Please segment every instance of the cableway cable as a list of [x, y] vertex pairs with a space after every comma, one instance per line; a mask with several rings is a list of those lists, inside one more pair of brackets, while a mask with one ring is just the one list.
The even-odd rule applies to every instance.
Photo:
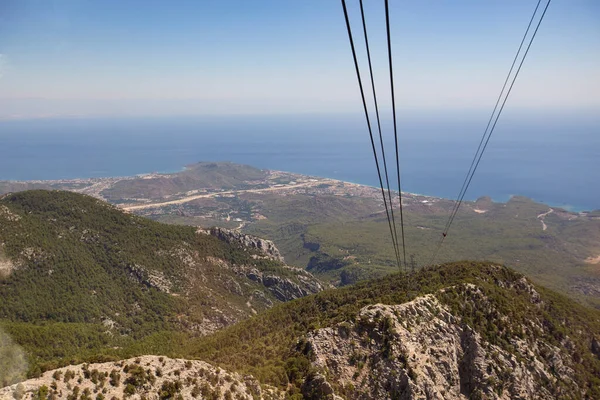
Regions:
[[[496, 113], [499, 104], [506, 88], [508, 82], [518, 59], [518, 57], [521, 52], [523, 45], [531, 27], [540, 4], [542, 0], [538, 0], [536, 7], [530, 19], [526, 30], [523, 36], [516, 54], [513, 60], [509, 71], [505, 79], [501, 92], [499, 94], [492, 112], [490, 116], [476, 152], [466, 175], [459, 193], [456, 199], [451, 215], [455, 214], [460, 206], [460, 200], [466, 191], [466, 185], [470, 175], [476, 162], [492, 122], [493, 118]], [[452, 219], [449, 218], [443, 231], [446, 232]]]
[[[539, 7], [541, 0], [539, 0], [531, 19], [520, 46], [516, 55], [498, 100], [495, 106], [483, 136], [479, 146], [481, 150], [476, 153], [474, 160], [476, 160], [465, 179], [466, 184], [463, 183], [463, 188], [456, 204], [443, 232], [441, 237], [435, 250], [429, 265], [433, 264], [442, 245], [454, 220], [477, 168], [486, 149], [511, 92], [534, 40], [551, 2], [551, 0], [548, 0], [534, 31], [530, 39], [527, 47], [512, 80], [508, 90], [505, 95], [500, 108], [494, 118], [494, 115], [512, 71], [530, 27]], [[494, 121], [488, 132], [492, 119]], [[480, 146], [483, 142], [483, 147]]]
[[363, 105], [364, 111], [369, 133], [376, 166], [382, 195], [391, 236], [397, 260], [398, 268], [400, 268], [400, 262], [399, 253], [394, 240], [393, 230], [389, 212], [382, 178], [374, 139], [366, 101], [358, 62], [355, 48], [349, 19], [345, 0], [341, 0], [343, 8], [347, 30], [352, 52], [355, 68]]
[[403, 209], [402, 200], [401, 180], [399, 160], [397, 125], [396, 111], [393, 67], [392, 57], [390, 25], [388, 0], [385, 0], [386, 31], [387, 35], [387, 39], [388, 57], [390, 77], [391, 95], [393, 118], [393, 124], [395, 145], [396, 165], [397, 179], [398, 187], [399, 205], [401, 229], [402, 242], [403, 258], [405, 269], [407, 265], [406, 256], [406, 247], [404, 227]]
[[[387, 164], [382, 134], [379, 110], [374, 80], [374, 76], [372, 66], [368, 36], [363, 5], [363, 0], [360, 0], [360, 9], [361, 13], [363, 30], [365, 41], [366, 52], [367, 56], [370, 76], [370, 80], [373, 94], [375, 111], [376, 115], [378, 131], [383, 164], [389, 204], [390, 204], [390, 210], [393, 229], [393, 237], [397, 253], [399, 248], [398, 237], [395, 220], [394, 210], [392, 205], [393, 203], [391, 194]], [[399, 253], [395, 256], [399, 258]]]

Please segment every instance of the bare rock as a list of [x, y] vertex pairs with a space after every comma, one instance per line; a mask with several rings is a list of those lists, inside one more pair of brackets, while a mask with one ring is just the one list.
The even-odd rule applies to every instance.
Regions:
[[274, 297], [281, 301], [288, 301], [292, 300], [322, 291], [324, 287], [313, 275], [303, 269], [286, 266], [281, 267], [292, 272], [289, 276], [283, 276], [272, 274], [267, 274], [252, 266], [240, 265], [231, 267], [237, 273], [245, 276], [255, 282], [264, 285]]
[[[565, 377], [573, 376], [570, 360], [557, 348], [545, 343], [532, 343], [515, 338], [514, 351], [509, 352], [488, 342], [440, 303], [435, 295], [429, 294], [400, 305], [371, 305], [360, 310], [353, 323], [346, 322], [310, 333], [307, 338], [311, 351], [313, 364], [337, 394], [349, 399], [393, 398], [406, 399], [513, 399], [533, 399], [552, 398], [565, 385], [578, 392], [575, 382]], [[464, 285], [471, 293], [474, 301], [485, 304], [490, 302], [475, 285]], [[308, 385], [326, 390], [327, 386], [319, 380]]]
[[3, 205], [0, 205], [0, 218], [4, 219], [11, 222], [16, 222], [20, 220], [21, 220], [21, 216], [17, 214], [12, 212], [9, 208]]
[[284, 260], [276, 246], [272, 241], [260, 238], [233, 230], [217, 227], [210, 228], [210, 234], [228, 243], [235, 243], [245, 247], [257, 250], [267, 258], [283, 262]]
[[0, 243], [0, 278], [6, 277], [10, 275], [11, 273], [15, 268], [15, 264], [7, 257], [3, 255], [2, 248], [3, 247]]
[[132, 264], [125, 266], [129, 272], [131, 277], [135, 280], [149, 287], [152, 287], [166, 293], [170, 293], [171, 291], [172, 284], [170, 280], [166, 278], [164, 274], [160, 271], [148, 269], [143, 266], [136, 264]]
[[600, 342], [596, 337], [592, 338], [591, 346], [591, 350], [593, 354], [600, 358]]
[[284, 399], [284, 394], [275, 388], [260, 384], [253, 376], [242, 376], [201, 361], [169, 358], [156, 356], [142, 356], [117, 362], [75, 365], [45, 372], [40, 378], [32, 379], [0, 389], [0, 400], [13, 400], [18, 397], [26, 400], [39, 398], [39, 393], [45, 393], [44, 398], [48, 396], [57, 399], [78, 398], [86, 393], [96, 399], [96, 393], [103, 393], [104, 398], [159, 399], [159, 393], [170, 392], [173, 398], [179, 395], [186, 399], [195, 398], [212, 398], [216, 399], [231, 398], [248, 400], [265, 398], [274, 399]]
[[309, 377], [305, 382], [302, 387], [302, 393], [305, 399], [312, 400], [318, 400], [322, 399], [331, 400], [341, 400], [342, 398], [336, 395], [332, 387], [323, 375], [319, 374], [314, 375]]

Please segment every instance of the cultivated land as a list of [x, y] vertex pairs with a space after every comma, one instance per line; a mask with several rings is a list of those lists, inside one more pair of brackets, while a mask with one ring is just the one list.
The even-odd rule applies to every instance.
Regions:
[[[263, 170], [230, 163], [197, 163], [176, 174], [151, 174], [133, 177], [25, 182], [0, 182], [0, 193], [38, 188], [71, 190], [106, 200], [130, 212], [164, 222], [205, 227], [221, 226], [273, 240], [289, 264], [308, 269], [316, 275], [337, 285], [351, 284], [361, 279], [381, 276], [398, 270], [379, 189], [351, 183], [278, 171]], [[494, 203], [488, 198], [464, 203], [436, 259], [436, 263], [463, 259], [486, 260], [502, 263], [526, 274], [536, 281], [596, 307], [600, 306], [600, 212], [572, 212], [538, 203], [524, 197], [515, 197], [506, 203]], [[450, 200], [405, 193], [403, 199], [407, 256], [407, 265], [401, 269], [419, 268], [431, 262], [434, 250], [454, 203]]]

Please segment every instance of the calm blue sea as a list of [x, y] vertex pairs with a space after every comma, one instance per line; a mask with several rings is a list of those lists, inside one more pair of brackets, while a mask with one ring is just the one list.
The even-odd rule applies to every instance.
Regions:
[[[364, 119], [356, 116], [264, 116], [92, 119], [45, 119], [22, 121], [0, 121], [0, 180], [61, 179], [65, 178], [121, 176], [152, 172], [174, 172], [188, 164], [200, 161], [229, 161], [267, 168], [333, 178], [377, 186], [378, 182]], [[486, 195], [503, 202], [513, 195], [523, 195], [548, 204], [578, 210], [600, 209], [600, 117], [587, 115], [572, 116], [516, 114], [505, 117], [500, 121], [467, 195], [469, 200]], [[402, 117], [399, 122], [400, 148], [403, 191], [452, 198], [457, 195], [486, 123], [486, 113], [473, 113], [466, 115], [438, 114], [434, 115], [418, 114]], [[388, 142], [386, 149], [388, 157], [393, 156], [393, 142]], [[384, 128], [388, 137], [391, 132], [387, 123]], [[389, 158], [390, 168], [396, 168]]]

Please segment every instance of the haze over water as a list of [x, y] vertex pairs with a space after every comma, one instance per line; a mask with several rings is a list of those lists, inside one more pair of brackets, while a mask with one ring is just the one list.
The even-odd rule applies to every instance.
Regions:
[[[297, 115], [293, 116], [244, 116], [95, 119], [46, 119], [0, 122], [0, 180], [66, 179], [133, 175], [152, 172], [173, 172], [198, 161], [229, 161], [265, 168], [338, 179], [375, 186], [379, 185], [364, 119], [352, 116]], [[491, 196], [494, 200], [505, 201], [512, 195], [522, 195], [548, 204], [576, 210], [600, 209], [600, 187], [596, 178], [600, 165], [600, 118], [587, 116], [513, 115], [500, 121], [466, 197], [472, 200], [482, 196]], [[469, 116], [446, 113], [436, 116], [421, 114], [399, 119], [400, 151], [403, 191], [449, 198], [456, 198], [485, 126], [485, 113]], [[389, 170], [395, 171], [392, 141], [386, 143]], [[391, 128], [386, 124], [384, 134], [391, 138]], [[393, 173], [389, 181], [397, 181]]]

